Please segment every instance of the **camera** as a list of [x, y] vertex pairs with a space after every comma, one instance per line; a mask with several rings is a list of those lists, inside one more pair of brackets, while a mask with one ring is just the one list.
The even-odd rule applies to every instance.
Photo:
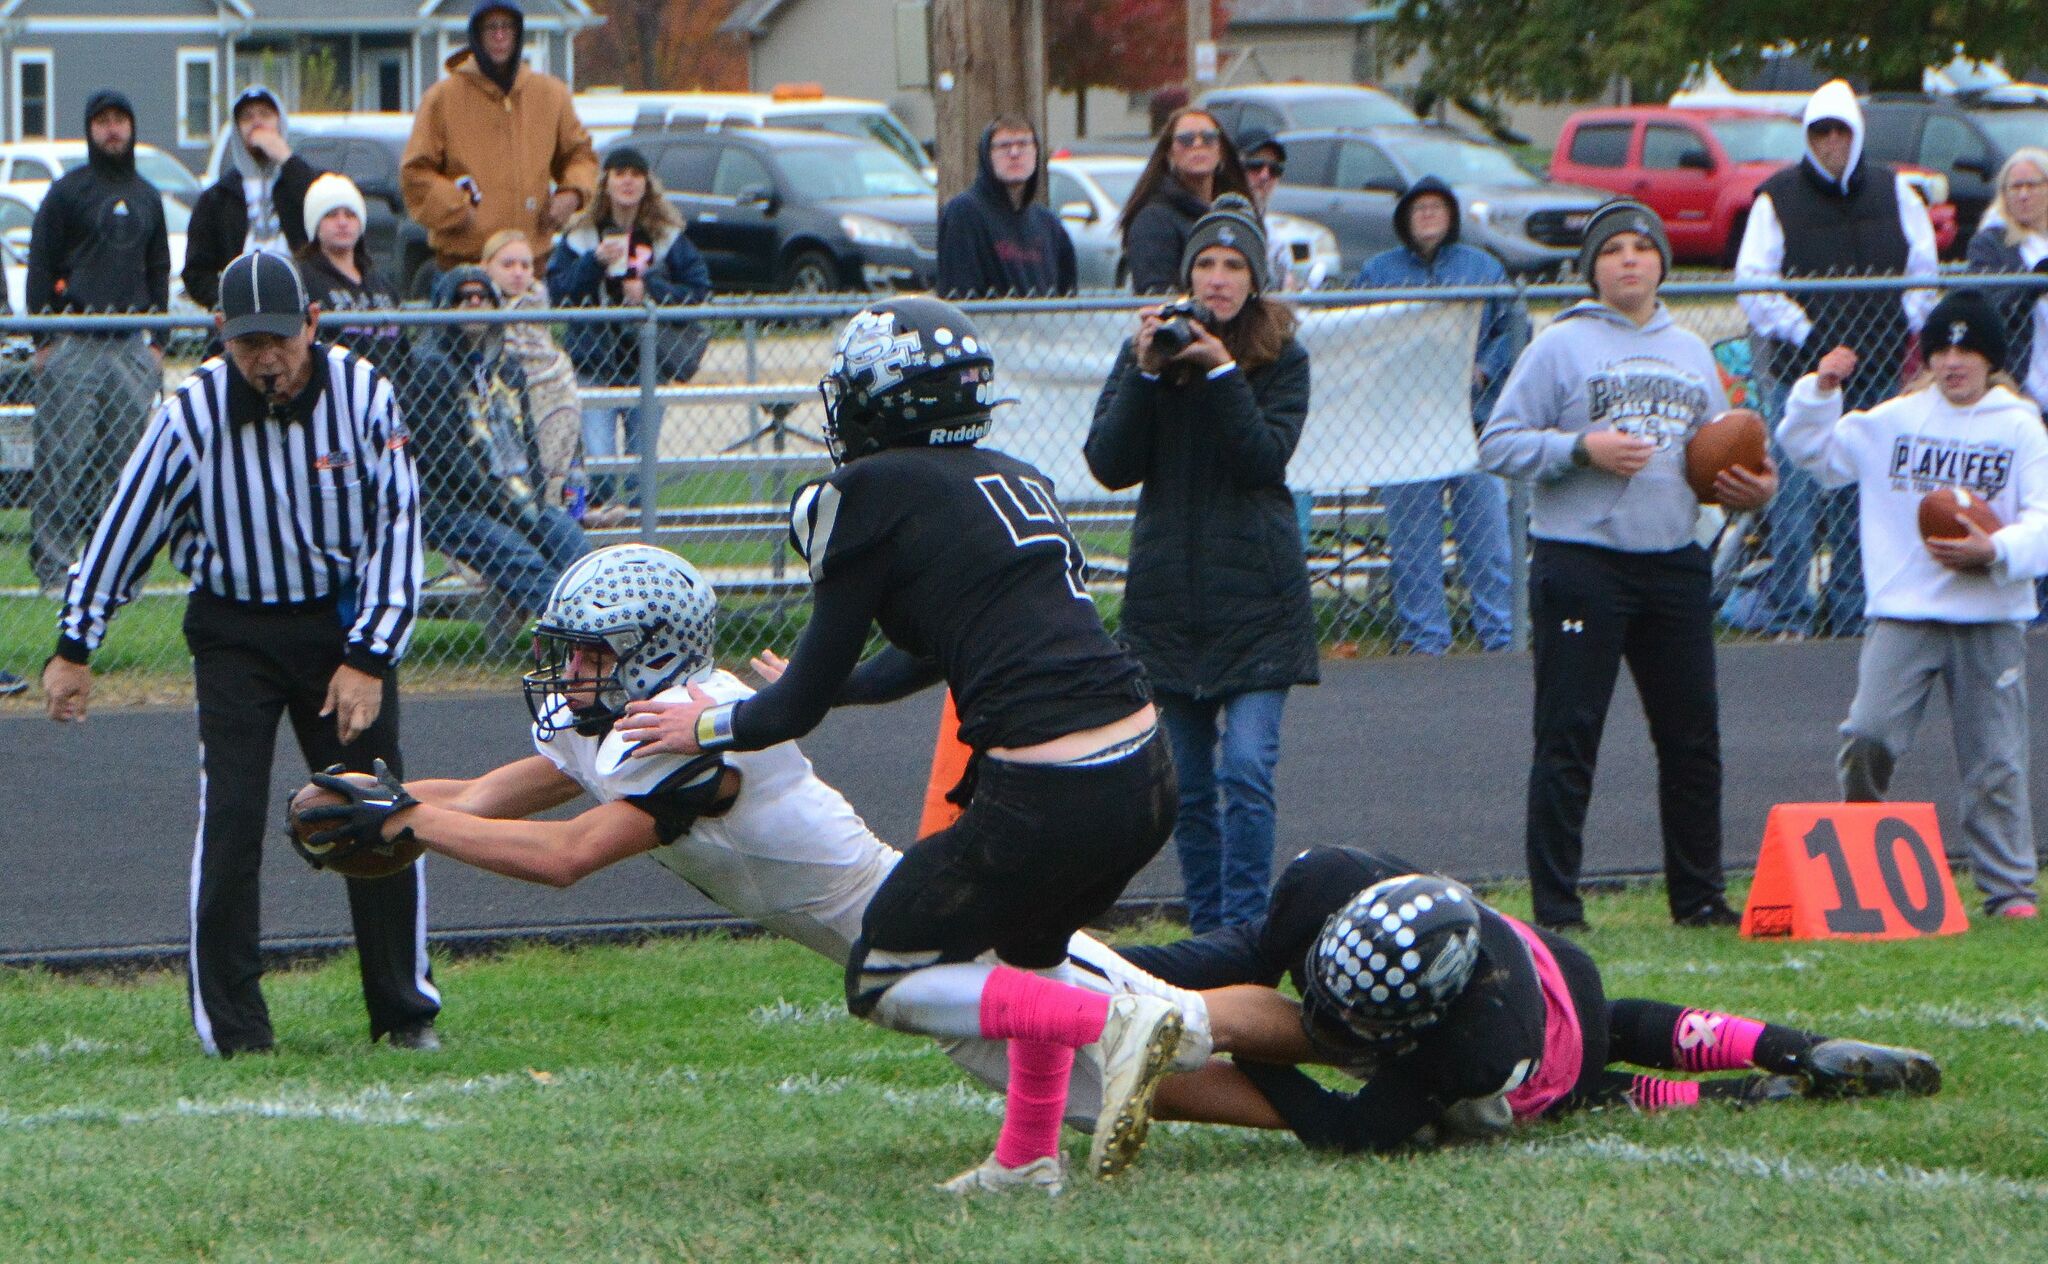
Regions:
[[1157, 315], [1161, 325], [1153, 333], [1152, 345], [1168, 358], [1178, 355], [1192, 343], [1194, 336], [1191, 322], [1213, 332], [1216, 322], [1214, 314], [1203, 304], [1191, 298], [1180, 300], [1162, 307]]

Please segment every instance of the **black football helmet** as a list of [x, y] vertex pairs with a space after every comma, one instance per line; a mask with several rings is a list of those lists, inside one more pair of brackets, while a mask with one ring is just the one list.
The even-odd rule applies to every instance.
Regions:
[[1411, 874], [1380, 881], [1356, 895], [1328, 919], [1304, 960], [1303, 1023], [1313, 1042], [1325, 1048], [1360, 1041], [1376, 1046], [1405, 1043], [1436, 1022], [1468, 986], [1480, 953], [1478, 900], [1462, 883], [1431, 875]]
[[927, 296], [907, 296], [873, 304], [853, 316], [837, 337], [830, 369], [818, 385], [825, 404], [827, 445], [835, 462], [840, 464], [893, 446], [973, 444], [990, 433], [994, 358], [973, 322], [952, 304]]

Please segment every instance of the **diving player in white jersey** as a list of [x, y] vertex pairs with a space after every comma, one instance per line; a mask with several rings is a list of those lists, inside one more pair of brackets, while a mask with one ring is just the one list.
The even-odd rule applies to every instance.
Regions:
[[[844, 966], [870, 900], [901, 856], [877, 838], [842, 795], [819, 779], [794, 741], [751, 752], [636, 758], [612, 725], [630, 700], [677, 696], [693, 684], [720, 702], [745, 699], [753, 690], [712, 663], [716, 596], [688, 562], [658, 547], [634, 544], [603, 549], [580, 560], [559, 581], [537, 627], [538, 668], [524, 678], [536, 753], [469, 780], [417, 779], [383, 794], [354, 792], [344, 833], [363, 840], [413, 833], [428, 849], [505, 876], [562, 887], [628, 857], [647, 853], [724, 908]], [[1108, 994], [1159, 997], [1179, 1009], [1185, 1030], [1156, 1105], [1160, 1117], [1277, 1128], [1285, 1124], [1239, 1073], [1209, 1055], [1231, 1051], [1281, 1063], [1313, 1058], [1293, 1002], [1264, 987], [1233, 987], [1198, 995], [1148, 976], [1088, 934], [1075, 934], [1055, 979]], [[1088, 1045], [1074, 1064], [1066, 1114], [1068, 1122], [1088, 1130], [1103, 1111], [1104, 1068], [1117, 1051]], [[999, 1090], [1008, 1078], [1005, 1042], [964, 1034], [939, 1043], [962, 1068]], [[523, 820], [586, 794], [598, 804], [570, 820]], [[886, 1003], [873, 1016], [881, 1025], [910, 1030], [925, 1016], [890, 1013]], [[765, 655], [754, 664], [768, 679], [780, 673], [781, 660]]]

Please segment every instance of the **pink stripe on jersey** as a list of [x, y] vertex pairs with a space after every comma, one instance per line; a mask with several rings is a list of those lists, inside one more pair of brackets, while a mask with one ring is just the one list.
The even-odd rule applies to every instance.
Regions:
[[1534, 1076], [1505, 1097], [1517, 1120], [1536, 1118], [1571, 1091], [1579, 1078], [1583, 1063], [1583, 1033], [1564, 978], [1552, 954], [1533, 929], [1514, 918], [1502, 916], [1521, 938], [1533, 958], [1545, 1005], [1545, 1037], [1541, 1062]]

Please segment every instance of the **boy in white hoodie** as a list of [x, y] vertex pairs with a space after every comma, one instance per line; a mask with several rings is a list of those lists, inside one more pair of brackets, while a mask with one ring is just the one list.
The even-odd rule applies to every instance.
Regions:
[[[1987, 913], [2020, 919], [2037, 916], [2036, 859], [2029, 795], [2029, 734], [2024, 629], [2037, 613], [2032, 580], [2048, 571], [2048, 438], [2039, 408], [2020, 395], [2002, 373], [2007, 351], [2001, 319], [1981, 293], [1960, 290], [1941, 300], [1925, 322], [1930, 375], [1898, 397], [1843, 416], [1843, 384], [1855, 370], [1857, 356], [1845, 346], [1829, 351], [1792, 391], [1776, 435], [1788, 458], [1830, 487], [1857, 485], [1867, 617], [1871, 618], [1839, 759], [1842, 793], [1850, 801], [1882, 801], [1898, 758], [1907, 750], [1937, 678], [1948, 691], [1957, 760], [1963, 784], [1962, 829]], [[1963, 536], [1921, 540], [1917, 516], [1922, 496], [1942, 488], [1969, 490], [1983, 498], [2004, 525], [1990, 534], [1958, 515]]]

